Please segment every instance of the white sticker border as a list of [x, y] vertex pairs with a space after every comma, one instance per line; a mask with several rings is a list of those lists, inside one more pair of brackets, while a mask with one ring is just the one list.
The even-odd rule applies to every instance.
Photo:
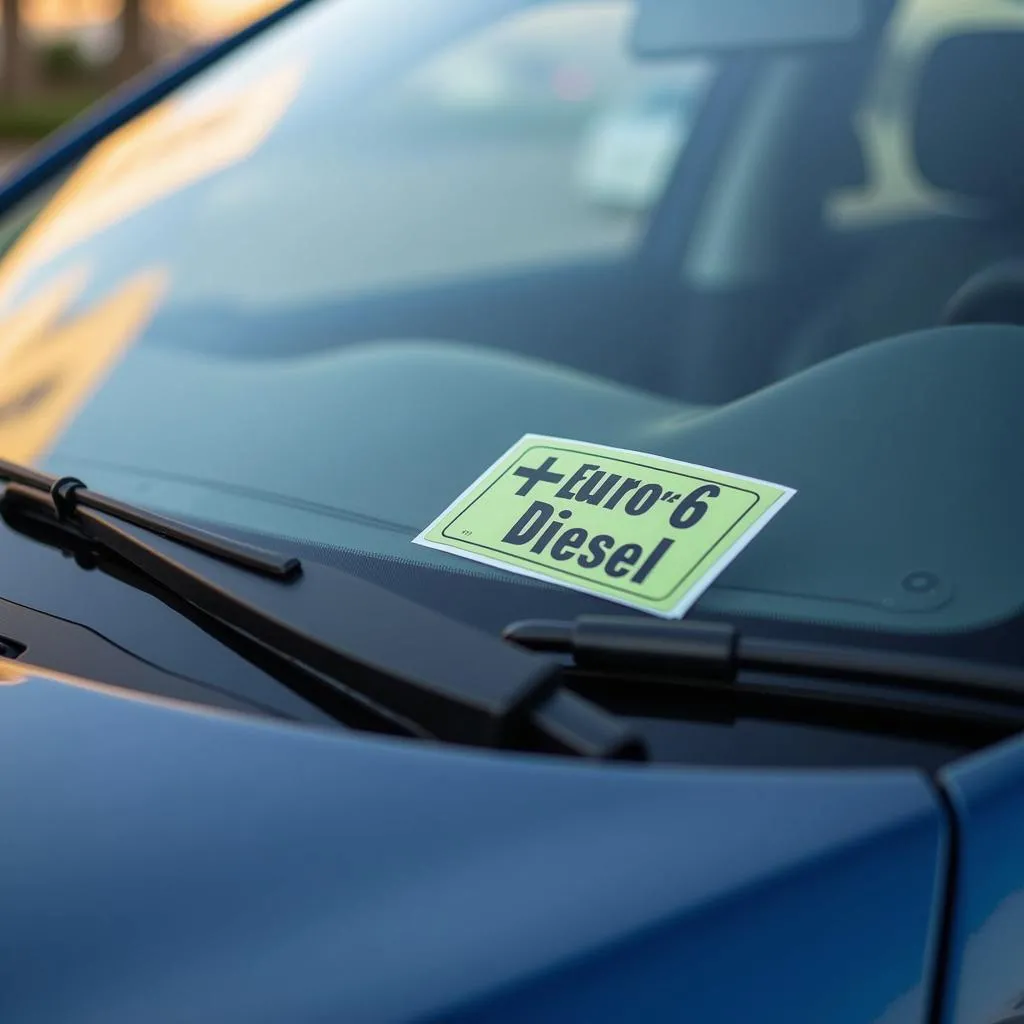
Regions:
[[[709, 467], [647, 452], [625, 449], [596, 442], [588, 442], [547, 435], [527, 433], [511, 445], [481, 473], [438, 515], [413, 539], [412, 543], [542, 582], [556, 588], [567, 589], [665, 619], [681, 619], [720, 575], [798, 492], [795, 488], [718, 468]], [[462, 501], [516, 449], [525, 443], [538, 442], [601, 448], [608, 452], [648, 459], [660, 459], [685, 469], [727, 475], [738, 481], [781, 489], [783, 493], [732, 545], [698, 583], [694, 585], [674, 607], [668, 610], [659, 610], [623, 597], [611, 597], [580, 584], [561, 581], [534, 570], [511, 565], [498, 559], [475, 553], [427, 539], [427, 534], [439, 526]]]

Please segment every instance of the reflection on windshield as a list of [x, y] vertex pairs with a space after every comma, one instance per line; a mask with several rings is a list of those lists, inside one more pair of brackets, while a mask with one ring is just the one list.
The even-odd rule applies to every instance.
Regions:
[[[866, 62], [835, 59], [835, 53], [716, 55], [643, 63], [627, 46], [633, 6], [621, 0], [437, 0], [319, 0], [232, 54], [94, 151], [0, 269], [8, 341], [0, 353], [0, 454], [88, 476], [93, 486], [166, 512], [411, 562], [441, 553], [410, 552], [411, 536], [523, 433], [540, 433], [665, 455], [797, 487], [802, 495], [707, 596], [736, 610], [927, 631], [987, 620], [1018, 600], [1016, 565], [1005, 557], [1016, 523], [985, 521], [991, 563], [965, 549], [920, 479], [926, 450], [937, 457], [975, 347], [929, 346], [930, 373], [944, 360], [950, 393], [932, 408], [912, 352], [896, 374], [883, 355], [862, 359], [861, 397], [847, 409], [853, 378], [802, 374], [839, 352], [934, 323], [945, 299], [974, 268], [958, 235], [940, 247], [927, 235], [839, 237], [820, 216], [825, 197], [863, 180], [861, 154], [848, 128]], [[1003, 470], [986, 471], [978, 418], [962, 458], [985, 486], [1009, 495]], [[988, 395], [972, 407], [1009, 422], [1009, 407]], [[904, 591], [925, 572], [944, 584], [925, 595]], [[871, 466], [872, 486], [851, 485], [850, 465]], [[873, 514], [882, 461], [887, 516]], [[1012, 383], [1017, 347], [998, 352]], [[992, 251], [978, 223], [977, 253]], [[1009, 518], [1012, 501], [992, 501]]]
[[48, 283], [14, 313], [0, 322], [0, 450], [6, 458], [32, 463], [48, 450], [70, 419], [111, 370], [116, 361], [142, 331], [167, 287], [166, 275], [158, 271], [139, 272], [83, 309], [73, 309], [83, 296], [89, 276], [84, 265], [77, 265]]
[[621, 44], [628, 9], [620, 3], [595, 2], [541, 6], [487, 27], [468, 40], [451, 47], [419, 66], [392, 87], [393, 102], [412, 106], [496, 112], [534, 107], [540, 112], [557, 110], [560, 105], [584, 104], [604, 101], [630, 77], [631, 65]]
[[[348, 39], [374, 4], [340, 3], [303, 11], [252, 54], [228, 61], [97, 148], [23, 244], [0, 284], [0, 301], [46, 260], [69, 253], [92, 236], [116, 259], [135, 241], [122, 234], [125, 217], [175, 256], [173, 299], [265, 303], [359, 294], [582, 257], [616, 257], [633, 251], [685, 140], [689, 121], [710, 80], [708, 63], [690, 58], [647, 66], [633, 60], [626, 47], [633, 7], [624, 0], [522, 4], [490, 3], [440, 5], [434, 21], [454, 25], [439, 43], [420, 25], [392, 19], [389, 39]], [[667, 90], [679, 100], [652, 110], [649, 99]], [[319, 23], [314, 33], [303, 29], [303, 19]]]
[[250, 84], [199, 104], [173, 98], [140, 117], [94, 149], [7, 258], [0, 273], [0, 305], [7, 301], [28, 271], [99, 232], [190, 185], [247, 158], [260, 145], [294, 100], [301, 82], [301, 67], [287, 66]]

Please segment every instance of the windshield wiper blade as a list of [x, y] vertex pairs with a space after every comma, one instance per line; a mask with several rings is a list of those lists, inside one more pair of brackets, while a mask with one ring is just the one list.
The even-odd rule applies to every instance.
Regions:
[[689, 620], [672, 622], [629, 616], [582, 616], [571, 622], [536, 620], [513, 623], [503, 632], [506, 639], [532, 651], [571, 654], [576, 665], [585, 670], [671, 677], [678, 681], [734, 683], [741, 671], [810, 677], [849, 683], [873, 684], [920, 696], [967, 697], [1024, 707], [1024, 671], [1012, 667], [875, 649], [744, 636], [732, 624]]
[[57, 535], [83, 540], [117, 556], [151, 580], [205, 614], [254, 639], [259, 644], [354, 691], [443, 741], [479, 746], [550, 750], [592, 757], [642, 760], [645, 746], [620, 720], [561, 687], [558, 662], [525, 652], [366, 581], [316, 562], [305, 563], [189, 526], [91, 491], [75, 478], [58, 478], [0, 459], [0, 480], [7, 479], [0, 505], [5, 521], [16, 530], [21, 516], [56, 528]]
[[78, 478], [69, 476], [57, 477], [8, 460], [0, 459], [0, 480], [8, 483], [7, 492], [11, 500], [38, 502], [39, 495], [48, 495], [54, 517], [61, 521], [70, 520], [78, 509], [90, 509], [112, 515], [123, 521], [140, 526], [199, 551], [267, 576], [288, 579], [302, 570], [298, 559], [212, 534], [91, 490]]

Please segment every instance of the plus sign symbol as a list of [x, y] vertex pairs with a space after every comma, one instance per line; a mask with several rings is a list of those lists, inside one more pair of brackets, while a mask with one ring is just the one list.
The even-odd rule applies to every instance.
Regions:
[[540, 466], [534, 468], [520, 467], [515, 470], [513, 475], [524, 478], [526, 482], [520, 486], [516, 493], [518, 495], [525, 495], [539, 482], [558, 483], [564, 479], [565, 474], [552, 472], [552, 468], [556, 461], [556, 457], [552, 456], [545, 459]]

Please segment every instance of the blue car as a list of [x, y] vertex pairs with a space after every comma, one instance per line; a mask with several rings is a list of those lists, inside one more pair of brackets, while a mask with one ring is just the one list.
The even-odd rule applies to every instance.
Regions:
[[[0, 1021], [11, 1024], [302, 1024], [426, 1021], [747, 1024], [1021, 1024], [1024, 1011], [1024, 10], [1002, 0], [956, 5], [910, 0], [298, 0], [232, 37], [140, 80], [45, 143], [6, 180], [0, 199]], [[626, 96], [688, 82], [688, 121], [637, 200], [612, 213], [580, 187], [577, 171], [594, 126]]]

